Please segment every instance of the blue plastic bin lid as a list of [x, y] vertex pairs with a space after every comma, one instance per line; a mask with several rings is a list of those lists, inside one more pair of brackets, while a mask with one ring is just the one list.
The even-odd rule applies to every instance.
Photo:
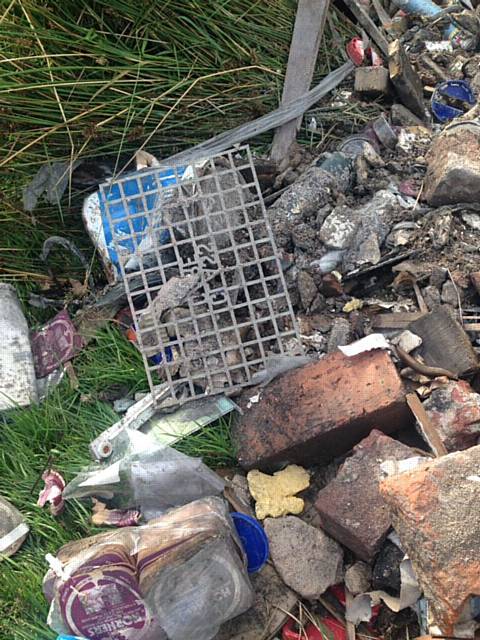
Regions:
[[458, 100], [469, 106], [474, 106], [476, 103], [476, 98], [468, 82], [464, 80], [449, 80], [438, 84], [431, 100], [432, 111], [439, 122], [447, 122], [456, 118], [462, 115], [467, 111], [467, 107], [463, 110], [444, 103], [442, 98], [449, 98]]
[[253, 573], [257, 572], [264, 566], [268, 559], [269, 555], [269, 547], [268, 538], [261, 524], [254, 518], [242, 513], [236, 512], [230, 513], [237, 532], [240, 538], [247, 557], [247, 567], [248, 573]]

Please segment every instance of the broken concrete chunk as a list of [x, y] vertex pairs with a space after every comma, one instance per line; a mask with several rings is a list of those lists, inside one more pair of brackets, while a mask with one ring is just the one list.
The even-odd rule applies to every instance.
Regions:
[[470, 227], [475, 230], [480, 231], [480, 215], [476, 213], [463, 213], [462, 216], [462, 220]]
[[369, 433], [374, 426], [388, 433], [411, 423], [411, 416], [405, 401], [405, 393], [402, 382], [388, 353], [375, 349], [350, 358], [338, 352], [329, 355], [319, 361], [287, 373], [271, 383], [263, 392], [260, 400], [233, 425], [232, 434], [237, 447], [239, 463], [246, 468], [270, 468], [288, 462], [305, 463], [320, 463], [346, 452]]
[[266, 564], [261, 571], [252, 575], [250, 579], [255, 593], [255, 600], [253, 606], [246, 612], [222, 625], [220, 632], [215, 636], [215, 640], [266, 640], [276, 634], [288, 617], [288, 613], [292, 611], [298, 600], [298, 596], [293, 591], [287, 587], [273, 567]]
[[400, 41], [397, 40], [389, 44], [389, 66], [390, 78], [401, 101], [404, 105], [418, 117], [423, 119], [425, 116], [425, 109], [423, 97], [423, 85], [421, 79], [413, 68]]
[[298, 514], [302, 512], [304, 507], [304, 500], [294, 496], [297, 493], [309, 487], [310, 480], [309, 473], [304, 469], [296, 465], [290, 465], [284, 469], [277, 472], [272, 476], [264, 474], [257, 470], [250, 471], [247, 476], [248, 486], [251, 494], [256, 501], [255, 510], [258, 519], [263, 519], [268, 516], [277, 517], [289, 514]]
[[343, 552], [339, 544], [330, 538], [321, 530], [311, 526], [294, 516], [287, 516], [282, 518], [265, 520], [264, 525], [269, 541], [271, 556], [276, 569], [286, 584], [303, 597], [309, 599], [316, 599], [320, 596], [331, 586], [341, 580], [343, 567]]
[[401, 349], [407, 353], [409, 353], [420, 346], [422, 343], [421, 337], [415, 334], [408, 330], [404, 330], [400, 335], [394, 337], [391, 341], [394, 345], [398, 345]]
[[433, 142], [427, 158], [428, 166], [425, 182], [425, 199], [433, 206], [437, 206], [467, 202], [478, 202], [480, 198], [480, 125], [473, 123], [448, 128]]
[[422, 294], [424, 298], [426, 304], [429, 310], [432, 311], [441, 305], [441, 295], [437, 287], [432, 285], [430, 285], [422, 289]]
[[423, 343], [419, 350], [427, 365], [446, 369], [460, 376], [475, 372], [478, 368], [478, 358], [464, 329], [444, 307], [440, 307], [410, 324], [410, 329], [422, 338]]
[[411, 559], [416, 576], [429, 602], [435, 623], [444, 634], [453, 634], [453, 626], [460, 616], [471, 595], [480, 595], [480, 565], [478, 549], [478, 533], [480, 529], [480, 511], [478, 507], [480, 499], [480, 446], [475, 446], [465, 451], [452, 453], [428, 462], [412, 471], [389, 477], [382, 481], [380, 488], [383, 496], [392, 509], [393, 524], [405, 552]]
[[369, 67], [358, 67], [355, 71], [354, 91], [364, 97], [375, 98], [388, 95], [390, 83], [388, 70], [382, 66], [373, 66]]
[[310, 224], [304, 223], [299, 223], [294, 226], [292, 230], [292, 240], [295, 247], [308, 252], [313, 252], [315, 249], [317, 244], [315, 231]]
[[424, 401], [423, 405], [432, 424], [446, 448], [450, 452], [466, 449], [476, 445], [480, 436], [480, 395], [474, 391], [467, 381], [453, 381], [433, 391], [428, 399]]
[[352, 328], [349, 321], [345, 318], [339, 317], [334, 319], [333, 325], [331, 331], [328, 342], [327, 352], [331, 353], [337, 350], [338, 346], [348, 345], [352, 340]]
[[349, 247], [358, 223], [358, 215], [356, 211], [346, 206], [340, 206], [335, 208], [325, 220], [321, 228], [319, 236], [322, 242], [328, 247], [334, 249], [344, 249]]
[[397, 200], [394, 194], [387, 190], [383, 190], [376, 193], [372, 200], [352, 213], [359, 222], [350, 243], [350, 248], [345, 255], [343, 261], [343, 270], [348, 271], [365, 264], [377, 264], [381, 258], [380, 248], [388, 235], [390, 228], [387, 222], [388, 215], [397, 204]]
[[432, 244], [435, 249], [440, 249], [447, 245], [449, 241], [452, 222], [453, 218], [452, 214], [447, 212], [440, 215], [436, 216], [433, 228], [429, 231], [432, 239]]
[[460, 290], [457, 289], [452, 281], [448, 280], [443, 284], [441, 292], [441, 298], [442, 302], [449, 304], [454, 308], [458, 308], [459, 304], [459, 300]]
[[345, 586], [351, 594], [356, 595], [369, 591], [371, 585], [372, 573], [371, 567], [367, 564], [358, 560], [345, 571]]
[[[329, 203], [332, 191], [336, 186], [336, 180], [330, 173], [314, 165], [306, 171], [297, 181], [290, 186], [268, 210], [268, 214], [277, 245], [279, 249], [288, 249], [292, 243], [292, 231], [295, 225], [317, 215], [319, 211]], [[325, 208], [325, 216], [329, 210]]]
[[385, 435], [377, 430], [373, 430], [368, 437], [363, 440], [353, 449], [353, 455], [346, 459], [334, 480], [326, 487], [319, 492], [315, 505], [319, 513], [322, 528], [334, 538], [355, 553], [357, 557], [370, 563], [385, 539], [391, 526], [391, 516], [389, 508], [380, 494], [379, 483], [383, 475], [380, 464], [388, 460], [404, 460], [413, 456], [414, 452], [411, 448]]

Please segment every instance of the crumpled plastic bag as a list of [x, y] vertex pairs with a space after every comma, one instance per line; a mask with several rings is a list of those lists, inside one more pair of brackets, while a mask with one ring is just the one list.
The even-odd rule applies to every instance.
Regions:
[[227, 505], [220, 498], [205, 498], [169, 512], [145, 526], [125, 528], [67, 544], [59, 550], [56, 558], [50, 557], [51, 568], [44, 579], [44, 592], [50, 604], [49, 626], [58, 633], [70, 633], [95, 640], [209, 640], [217, 634], [221, 624], [247, 610], [253, 603], [254, 593], [247, 575], [245, 555], [228, 513]]
[[131, 429], [124, 429], [114, 441], [114, 450], [107, 462], [95, 465], [76, 476], [65, 488], [64, 499], [93, 497], [105, 502], [108, 508], [119, 509], [140, 509], [144, 518], [148, 521], [170, 508], [180, 506], [207, 496], [220, 495], [224, 488], [224, 481], [198, 458], [192, 458], [169, 447], [160, 444], [152, 437]]

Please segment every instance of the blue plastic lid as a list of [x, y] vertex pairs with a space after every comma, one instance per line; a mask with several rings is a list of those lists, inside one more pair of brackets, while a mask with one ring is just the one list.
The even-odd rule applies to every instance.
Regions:
[[261, 524], [254, 518], [239, 512], [230, 513], [237, 532], [240, 538], [247, 557], [247, 567], [248, 573], [253, 573], [257, 572], [264, 566], [268, 559], [269, 555], [269, 545], [267, 536]]
[[[476, 105], [476, 98], [468, 82], [464, 80], [449, 80], [439, 84], [436, 88], [431, 100], [432, 112], [440, 122], [447, 122], [456, 118], [464, 114], [469, 107]], [[466, 105], [464, 110], [444, 103], [443, 98], [449, 98], [461, 101]]]

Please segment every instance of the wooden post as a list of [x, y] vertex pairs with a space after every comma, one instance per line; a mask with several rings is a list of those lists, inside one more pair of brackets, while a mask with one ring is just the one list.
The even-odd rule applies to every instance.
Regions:
[[[330, 0], [299, 0], [291, 44], [282, 97], [282, 104], [290, 102], [309, 90], [312, 81], [320, 43], [323, 33]], [[302, 119], [301, 116], [281, 126], [276, 130], [272, 146], [271, 157], [274, 161], [279, 162], [286, 156], [291, 145], [294, 141]]]

